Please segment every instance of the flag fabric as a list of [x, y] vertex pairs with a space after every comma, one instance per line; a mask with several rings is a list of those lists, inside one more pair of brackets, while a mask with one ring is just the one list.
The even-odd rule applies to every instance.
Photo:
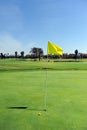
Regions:
[[55, 44], [49, 41], [48, 42], [48, 54], [53, 54], [62, 55], [63, 53], [63, 49]]

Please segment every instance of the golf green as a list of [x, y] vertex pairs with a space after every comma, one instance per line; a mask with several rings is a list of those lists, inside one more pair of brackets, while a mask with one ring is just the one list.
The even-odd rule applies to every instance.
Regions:
[[[7, 61], [1, 61], [4, 62], [4, 67], [1, 67], [0, 76], [0, 130], [86, 130], [87, 128], [87, 77], [86, 64], [78, 63], [48, 63], [48, 70], [44, 69], [39, 69], [40, 64], [41, 64], [42, 67], [46, 63], [31, 63], [22, 60], [20, 64], [19, 61], [11, 62], [9, 60], [9, 67], [7, 67], [8, 63]], [[65, 64], [66, 68], [71, 68], [69, 70], [62, 68]], [[72, 68], [76, 68], [74, 67], [79, 66], [76, 70]], [[17, 68], [14, 68], [14, 63]], [[46, 106], [46, 111], [44, 111], [44, 110]], [[29, 68], [31, 65], [31, 69]], [[53, 67], [54, 69], [51, 68]], [[6, 69], [1, 69], [4, 68]]]

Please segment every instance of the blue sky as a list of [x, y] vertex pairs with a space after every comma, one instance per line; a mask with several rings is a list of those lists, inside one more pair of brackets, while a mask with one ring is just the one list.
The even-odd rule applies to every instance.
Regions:
[[77, 49], [81, 52], [83, 53], [87, 53], [87, 0], [0, 0], [0, 52], [14, 54], [15, 51], [19, 51], [17, 52], [23, 51], [27, 54], [28, 54], [32, 47], [38, 47], [43, 49], [45, 54], [47, 51], [47, 42], [50, 41], [62, 47], [64, 51], [64, 53], [74, 53], [74, 50]]

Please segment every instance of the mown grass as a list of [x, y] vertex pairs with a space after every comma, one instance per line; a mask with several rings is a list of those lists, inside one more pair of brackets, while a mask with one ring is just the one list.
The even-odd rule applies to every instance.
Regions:
[[23, 70], [21, 71], [26, 70], [42, 70], [46, 69], [51, 70], [87, 70], [87, 62], [82, 62], [78, 61], [74, 62], [76, 61], [72, 62], [59, 62], [49, 61], [51, 62], [43, 61], [40, 62], [38, 61], [22, 60], [20, 59], [2, 59], [4, 60], [0, 60], [0, 71], [13, 70], [20, 70], [18, 71]]
[[[77, 63], [65, 62], [51, 62], [45, 63], [47, 62], [31, 62], [27, 61], [5, 60], [1, 60], [0, 63], [1, 68], [0, 69], [0, 130], [86, 130], [87, 128], [87, 78], [86, 63], [76, 62]], [[46, 110], [48, 111], [43, 111], [44, 107], [44, 89], [46, 89], [46, 99], [47, 101], [46, 106]], [[27, 107], [27, 109], [19, 109], [22, 107]], [[47, 70], [44, 68], [48, 68]], [[17, 68], [13, 67], [16, 66]], [[40, 113], [39, 115], [37, 114]]]

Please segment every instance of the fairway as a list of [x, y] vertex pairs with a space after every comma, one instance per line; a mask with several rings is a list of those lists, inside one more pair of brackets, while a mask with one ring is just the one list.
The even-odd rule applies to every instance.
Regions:
[[[9, 60], [5, 61], [0, 61], [0, 115], [0, 130], [86, 130], [87, 128], [87, 77], [86, 64], [80, 62], [76, 63], [54, 63], [52, 62], [48, 63], [48, 70], [44, 69], [47, 64], [43, 62], [39, 62], [17, 61], [12, 61]], [[46, 110], [48, 111], [44, 111], [44, 95], [46, 91]]]

